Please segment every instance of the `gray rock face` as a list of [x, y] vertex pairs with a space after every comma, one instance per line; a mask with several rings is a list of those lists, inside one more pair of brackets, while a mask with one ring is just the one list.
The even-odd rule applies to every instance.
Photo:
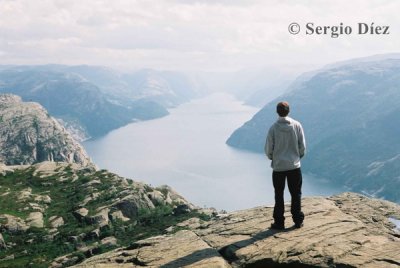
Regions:
[[8, 94], [0, 94], [0, 136], [0, 161], [8, 165], [30, 164], [45, 161], [56, 161], [72, 163], [77, 163], [88, 166], [91, 162], [83, 147], [77, 143], [65, 129], [53, 118], [52, 118], [42, 106], [36, 103], [22, 102], [20, 97]]
[[[287, 230], [279, 231], [269, 229], [272, 219], [273, 207], [261, 207], [225, 214], [212, 221], [185, 225], [191, 230], [184, 230], [173, 234], [154, 237], [139, 241], [127, 248], [121, 248], [89, 259], [75, 267], [113, 267], [117, 265], [123, 267], [309, 267], [398, 267], [400, 263], [400, 234], [389, 220], [389, 217], [400, 218], [400, 206], [394, 203], [368, 198], [354, 193], [346, 193], [328, 198], [318, 197], [303, 198], [303, 209], [306, 217], [304, 227], [300, 229], [294, 229], [287, 221]], [[286, 219], [290, 219], [290, 207], [286, 207]]]

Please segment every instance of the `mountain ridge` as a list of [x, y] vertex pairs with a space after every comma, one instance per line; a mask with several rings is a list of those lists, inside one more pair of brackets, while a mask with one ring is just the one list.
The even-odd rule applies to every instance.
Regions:
[[172, 72], [164, 72], [152, 70], [144, 70], [132, 73], [122, 73], [106, 67], [81, 65], [77, 66], [59, 65], [37, 65], [30, 66], [18, 65], [16, 66], [0, 66], [0, 93], [9, 93], [19, 95], [26, 101], [35, 101], [41, 104], [66, 127], [80, 140], [102, 136], [110, 131], [135, 121], [142, 120], [148, 120], [165, 116], [169, 114], [167, 108], [173, 107], [194, 98], [198, 94], [192, 81], [183, 74]]

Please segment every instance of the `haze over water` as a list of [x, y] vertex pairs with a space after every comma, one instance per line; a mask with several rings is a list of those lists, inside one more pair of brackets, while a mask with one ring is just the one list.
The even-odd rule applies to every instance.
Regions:
[[[226, 145], [225, 141], [233, 131], [247, 121], [257, 112], [257, 108], [246, 106], [229, 95], [218, 93], [203, 98], [197, 99], [170, 110], [170, 115], [163, 118], [131, 124], [113, 131], [102, 138], [85, 142], [84, 146], [93, 160], [100, 168], [104, 168], [123, 176], [148, 183], [155, 187], [167, 183], [195, 205], [213, 207], [230, 211], [262, 205], [273, 205], [274, 199], [270, 163], [264, 155], [234, 149]], [[310, 176], [303, 174], [303, 196], [310, 195], [328, 195], [342, 191]], [[286, 202], [290, 199], [286, 188]]]

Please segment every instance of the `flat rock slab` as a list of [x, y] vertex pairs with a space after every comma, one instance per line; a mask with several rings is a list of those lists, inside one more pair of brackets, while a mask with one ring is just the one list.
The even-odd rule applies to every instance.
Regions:
[[269, 229], [272, 219], [273, 207], [259, 207], [225, 214], [214, 220], [197, 225], [187, 227], [192, 229], [178, 232], [170, 235], [154, 237], [135, 243], [131, 249], [123, 248], [88, 259], [78, 267], [119, 267], [111, 265], [129, 265], [124, 267], [261, 267], [400, 267], [400, 234], [395, 228], [394, 224], [390, 222], [389, 217], [400, 218], [400, 205], [382, 200], [371, 199], [361, 195], [350, 193], [346, 193], [329, 198], [321, 197], [303, 198], [303, 211], [305, 215], [304, 227], [296, 229], [291, 221], [290, 207], [286, 205], [286, 230], [280, 231]]
[[213, 249], [193, 232], [189, 230], [182, 230], [172, 235], [158, 236], [139, 241], [128, 248], [122, 248], [97, 256], [93, 257], [74, 267], [154, 267], [163, 267], [167, 268], [180, 267], [192, 267], [205, 268], [214, 267], [216, 268], [231, 267], [214, 248]]

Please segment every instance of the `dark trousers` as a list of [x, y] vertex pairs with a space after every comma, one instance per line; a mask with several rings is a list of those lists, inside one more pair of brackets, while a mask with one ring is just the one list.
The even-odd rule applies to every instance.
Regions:
[[295, 223], [302, 223], [304, 219], [304, 215], [301, 209], [301, 197], [302, 177], [301, 168], [292, 170], [279, 172], [277, 171], [273, 171], [273, 184], [275, 192], [275, 205], [273, 215], [275, 222], [279, 224], [284, 224], [284, 196], [285, 182], [287, 177], [289, 191], [291, 195], [291, 210], [292, 218]]

